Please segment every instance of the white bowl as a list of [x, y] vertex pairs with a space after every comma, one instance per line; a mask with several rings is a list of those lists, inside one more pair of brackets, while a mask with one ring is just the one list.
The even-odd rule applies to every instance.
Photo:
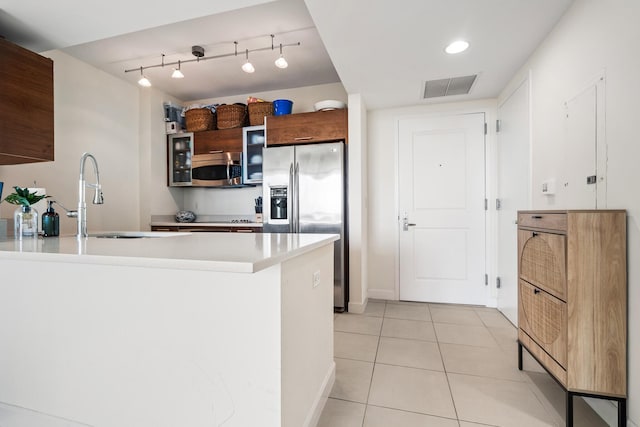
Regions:
[[322, 111], [338, 109], [342, 109], [346, 107], [346, 104], [343, 102], [335, 100], [324, 100], [318, 102], [314, 104], [314, 110], [317, 111]]

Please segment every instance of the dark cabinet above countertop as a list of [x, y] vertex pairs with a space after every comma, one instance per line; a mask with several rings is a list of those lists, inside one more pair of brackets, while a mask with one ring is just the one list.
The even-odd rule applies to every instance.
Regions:
[[243, 148], [243, 128], [232, 128], [228, 129], [212, 130], [208, 131], [194, 132], [194, 154], [206, 154], [214, 151], [237, 152], [241, 152]]
[[268, 116], [266, 119], [266, 131], [267, 135], [266, 142], [267, 146], [273, 145], [300, 144], [334, 141], [343, 141], [347, 142], [348, 136], [348, 113], [346, 109], [333, 110], [275, 116]]
[[[348, 109], [335, 110], [301, 113], [266, 117], [266, 146], [275, 145], [299, 144], [335, 141], [348, 141]], [[243, 128], [225, 129], [194, 132], [194, 154], [205, 154], [214, 151], [225, 151], [238, 152], [243, 151]]]
[[0, 91], [2, 98], [0, 105], [0, 165], [30, 163], [54, 160], [54, 111], [53, 86], [53, 61], [5, 40], [0, 37]]

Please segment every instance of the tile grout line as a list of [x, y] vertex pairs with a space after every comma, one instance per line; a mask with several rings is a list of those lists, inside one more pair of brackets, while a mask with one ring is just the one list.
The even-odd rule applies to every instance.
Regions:
[[372, 369], [370, 381], [365, 404], [365, 409], [362, 422], [362, 427], [364, 427], [365, 422], [368, 408], [370, 395], [373, 381], [373, 377], [376, 367], [378, 351], [380, 346], [382, 330], [384, 325], [384, 319], [385, 321], [384, 315], [386, 312], [386, 308], [387, 304], [385, 301], [382, 320], [378, 334], [378, 342], [376, 347], [376, 351], [374, 356], [373, 369]]
[[453, 395], [449, 378], [449, 374], [446, 367], [443, 357], [437, 330], [434, 324], [434, 333], [436, 336], [436, 341], [442, 364], [445, 376], [449, 390], [451, 399], [455, 414], [459, 426], [460, 424], [460, 420], [457, 409], [455, 401]]

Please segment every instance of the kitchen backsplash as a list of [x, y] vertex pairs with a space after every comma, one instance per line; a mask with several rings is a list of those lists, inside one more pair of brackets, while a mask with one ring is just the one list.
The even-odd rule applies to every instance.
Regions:
[[262, 186], [254, 187], [221, 189], [211, 188], [184, 188], [184, 205], [183, 209], [192, 211], [199, 215], [254, 215], [255, 198], [262, 196]]

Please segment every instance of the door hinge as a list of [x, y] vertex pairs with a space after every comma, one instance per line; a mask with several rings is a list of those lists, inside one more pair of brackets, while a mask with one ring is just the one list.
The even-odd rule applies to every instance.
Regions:
[[499, 133], [501, 128], [501, 120], [496, 120], [496, 133]]
[[500, 210], [501, 208], [501, 203], [500, 199], [496, 198], [495, 202], [495, 206], [496, 210]]
[[596, 184], [597, 177], [596, 175], [592, 175], [587, 177], [587, 185], [592, 184]]
[[496, 278], [496, 288], [500, 289], [501, 287], [501, 280], [499, 276], [497, 277]]
[[487, 135], [488, 133], [488, 127], [486, 121], [484, 124], [484, 134]]
[[484, 278], [485, 280], [485, 286], [488, 286], [488, 274], [485, 274]]
[[488, 200], [486, 197], [484, 200], [484, 208], [486, 212], [488, 209]]

